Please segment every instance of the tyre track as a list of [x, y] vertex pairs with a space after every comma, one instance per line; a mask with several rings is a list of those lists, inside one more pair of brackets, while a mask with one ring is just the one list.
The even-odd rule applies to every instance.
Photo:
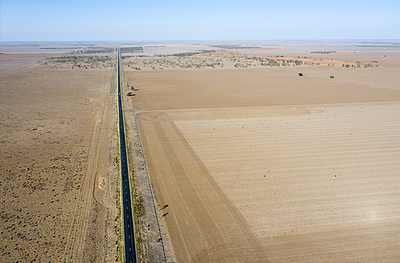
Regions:
[[[85, 240], [87, 236], [88, 224], [93, 201], [95, 201], [93, 188], [96, 187], [96, 179], [100, 169], [98, 164], [100, 157], [104, 151], [104, 146], [101, 142], [105, 141], [104, 138], [107, 134], [107, 128], [103, 126], [108, 125], [104, 120], [108, 105], [109, 99], [109, 91], [103, 92], [102, 109], [97, 118], [88, 155], [88, 166], [84, 181], [79, 195], [77, 197], [75, 205], [74, 214], [67, 240], [65, 248], [64, 258], [63, 262], [76, 262], [82, 261]], [[107, 90], [110, 86], [110, 82], [112, 77], [112, 71], [109, 76], [109, 84], [104, 86]]]

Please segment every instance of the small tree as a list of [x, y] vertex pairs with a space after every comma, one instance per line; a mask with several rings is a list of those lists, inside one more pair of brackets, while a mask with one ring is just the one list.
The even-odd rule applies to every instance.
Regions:
[[299, 76], [303, 76], [303, 73], [298, 73]]
[[334, 79], [334, 76], [332, 75], [329, 77], [332, 79]]

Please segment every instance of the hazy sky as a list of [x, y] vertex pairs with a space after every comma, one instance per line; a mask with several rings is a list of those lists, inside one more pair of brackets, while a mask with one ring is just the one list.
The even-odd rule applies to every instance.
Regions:
[[311, 1], [305, 0], [301, 1], [279, 0], [269, 1], [247, 0], [204, 0], [200, 1], [176, 0], [123, 0], [117, 1], [95, 0], [0, 0], [1, 16], [1, 41], [95, 41], [118, 40], [146, 40], [150, 41], [167, 40], [266, 40], [289, 39], [400, 39], [400, 0], [381, 0]]

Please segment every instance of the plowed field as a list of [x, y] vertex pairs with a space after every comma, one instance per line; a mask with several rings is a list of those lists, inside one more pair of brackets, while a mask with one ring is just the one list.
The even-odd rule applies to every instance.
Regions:
[[[329, 80], [329, 70], [303, 67], [304, 77], [297, 76], [298, 68], [274, 69], [242, 69], [146, 71], [127, 71], [128, 81], [138, 89], [131, 101], [137, 117], [149, 172], [159, 204], [169, 206], [162, 210], [178, 262], [392, 262], [400, 258], [400, 110], [397, 68], [349, 69], [335, 69], [335, 80]], [[380, 83], [380, 76], [390, 76]]]

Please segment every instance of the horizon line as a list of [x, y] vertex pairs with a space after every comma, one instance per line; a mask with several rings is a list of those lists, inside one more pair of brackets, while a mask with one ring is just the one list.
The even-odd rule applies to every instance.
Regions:
[[297, 39], [283, 38], [281, 39], [223, 39], [217, 40], [219, 39], [201, 40], [178, 40], [180, 39], [172, 40], [0, 40], [0, 43], [22, 43], [20, 42], [30, 43], [34, 42], [39, 43], [62, 43], [75, 42], [86, 43], [97, 42], [95, 43], [102, 42], [231, 42], [238, 41], [236, 42], [255, 41], [263, 42], [280, 41], [400, 41], [400, 39], [380, 38], [368, 38], [346, 39]]

